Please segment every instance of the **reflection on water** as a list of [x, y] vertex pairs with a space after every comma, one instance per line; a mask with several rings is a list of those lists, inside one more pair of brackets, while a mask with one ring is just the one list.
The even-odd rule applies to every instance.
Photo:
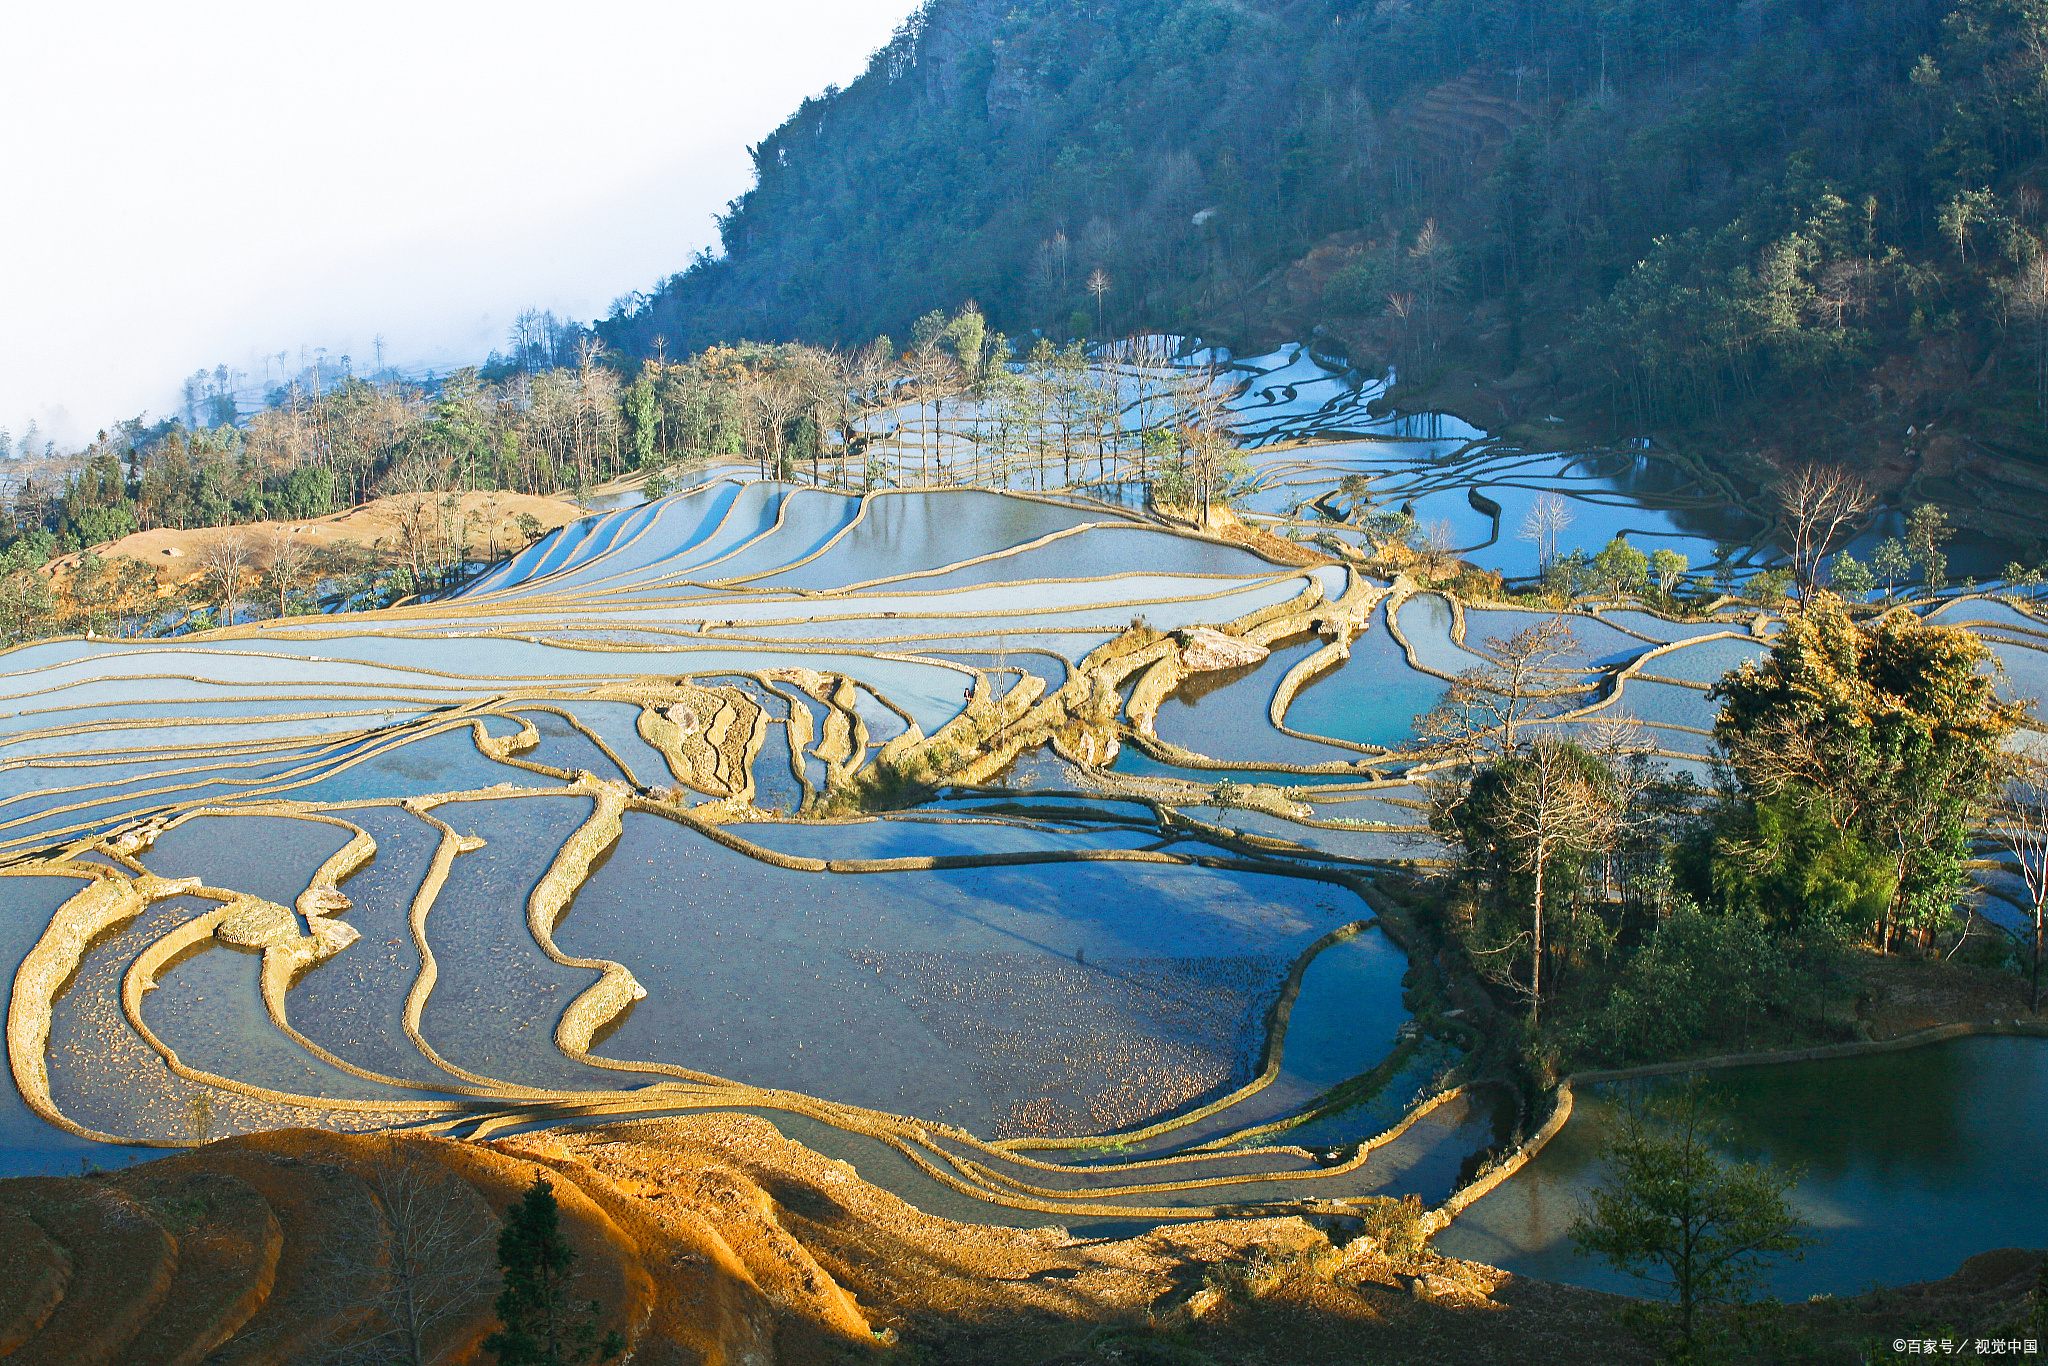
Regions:
[[557, 965], [544, 955], [526, 929], [527, 900], [566, 839], [590, 815], [592, 803], [582, 798], [532, 798], [517, 800], [454, 803], [434, 813], [456, 831], [486, 840], [483, 848], [461, 855], [427, 922], [429, 942], [440, 964], [440, 978], [422, 1016], [421, 1031], [442, 1055], [459, 1067], [528, 1085], [597, 1089], [631, 1083], [571, 1061], [556, 1049], [551, 1038], [555, 1021], [567, 1003], [596, 980], [596, 972]]
[[160, 835], [141, 859], [155, 874], [170, 878], [204, 874], [208, 885], [229, 887], [290, 907], [322, 863], [349, 842], [353, 832], [340, 825], [289, 818], [252, 816], [201, 816]]
[[[1256, 1072], [1269, 1008], [1294, 958], [1331, 927], [1361, 917], [1365, 908], [1344, 888], [1276, 876], [1158, 865], [1075, 863], [830, 876], [786, 871], [687, 836], [660, 819], [632, 815], [612, 856], [581, 891], [557, 938], [567, 952], [623, 961], [650, 992], [600, 1050], [607, 1057], [667, 1061], [741, 1080], [954, 1123], [982, 1135], [1096, 1133], [1150, 1121], [1240, 1086]], [[1298, 1058], [1306, 1094], [1369, 1066], [1392, 1043], [1406, 958], [1373, 934], [1318, 959], [1308, 979], [1337, 982], [1336, 991], [1303, 991]], [[897, 822], [847, 827], [840, 852], [889, 852], [854, 835], [903, 838], [916, 828]]]
[[[2038, 1100], [2048, 1092], [2048, 1043], [2028, 1038], [1990, 1037], [1955, 1040], [1890, 1054], [1714, 1072], [1708, 1093], [1730, 1122], [1729, 1156], [1801, 1171], [1792, 1198], [1821, 1241], [1803, 1261], [1780, 1267], [1768, 1284], [1782, 1298], [1859, 1291], [1875, 1280], [1894, 1285], [1949, 1275], [1966, 1256], [2001, 1246], [2038, 1247], [2048, 1220], [2048, 1119]], [[1528, 1167], [1476, 1204], [1435, 1241], [1444, 1254], [1479, 1259], [1522, 1273], [1605, 1289], [1629, 1290], [1634, 1282], [1571, 1252], [1566, 1232], [1591, 1187], [1603, 1177], [1598, 1153], [1616, 1114], [1613, 1086], [1583, 1091], [1569, 1125]]]
[[[1258, 664], [1194, 674], [1162, 702], [1155, 721], [1157, 737], [1191, 752], [1224, 761], [1264, 761], [1311, 765], [1357, 762], [1358, 753], [1277, 732], [1270, 723], [1270, 706], [1281, 682], [1293, 668], [1327, 647], [1320, 637], [1308, 635], [1274, 643], [1271, 654]], [[1412, 713], [1398, 722], [1405, 729], [1412, 721]]]
[[1350, 658], [1335, 668], [1318, 673], [1296, 692], [1283, 719], [1288, 727], [1297, 731], [1386, 748], [1398, 746], [1413, 736], [1416, 719], [1442, 701], [1444, 681], [1411, 668], [1398, 644], [1384, 628], [1383, 613], [1368, 631], [1352, 643]]

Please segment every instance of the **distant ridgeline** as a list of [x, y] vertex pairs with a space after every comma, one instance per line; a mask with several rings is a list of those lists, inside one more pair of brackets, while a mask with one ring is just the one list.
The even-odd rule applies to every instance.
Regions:
[[1980, 450], [2037, 447], [2048, 374], [2048, 267], [2042, 263], [2039, 164], [2048, 117], [2042, 18], [2033, 7], [1986, 0], [1563, 0], [1542, 6], [1507, 0], [1116, 0], [930, 0], [847, 89], [828, 89], [753, 148], [758, 183], [720, 218], [723, 254], [708, 254], [597, 326], [615, 350], [676, 355], [739, 337], [853, 344], [973, 297], [998, 331], [1066, 336], [1160, 329], [1248, 346], [1315, 331], [1368, 368], [1394, 361], [1414, 389], [1458, 368], [1507, 382], [1490, 430], [1561, 411], [1626, 430], [1720, 427], [1917, 459], [1926, 420], [1966, 415]]

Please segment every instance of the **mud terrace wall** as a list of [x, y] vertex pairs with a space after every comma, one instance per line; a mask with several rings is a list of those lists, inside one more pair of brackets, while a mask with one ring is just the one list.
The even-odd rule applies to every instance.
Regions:
[[[1092, 498], [897, 490], [856, 497], [783, 485], [714, 483], [558, 533], [454, 598], [369, 614], [276, 620], [174, 641], [60, 641], [13, 649], [0, 666], [0, 762], [35, 773], [35, 788], [0, 804], [0, 875], [74, 883], [14, 972], [6, 1041], [17, 1090], [34, 1114], [74, 1135], [175, 1148], [202, 1140], [206, 1124], [410, 1130], [481, 1138], [522, 1126], [742, 1107], [801, 1117], [899, 1153], [922, 1179], [989, 1204], [1090, 1219], [1358, 1209], [1387, 1149], [1488, 1082], [1451, 1048], [1472, 1030], [1417, 1007], [1451, 1059], [1384, 1129], [1326, 1151], [1288, 1144], [1315, 1105], [1267, 1109], [1306, 972], [1320, 954], [1363, 933], [1413, 943], [1375, 880], [1435, 856], [1419, 844], [1421, 781], [1442, 756], [1316, 734], [1299, 698], [1319, 678], [1376, 707], [1380, 682], [1433, 686], [1484, 660], [1487, 641], [1547, 614], [1435, 594], [1414, 578], [1371, 578], [1354, 555], [1320, 554], [1244, 518], [1207, 535]], [[623, 963], [563, 950], [577, 896], [620, 845], [629, 819], [677, 842], [821, 880], [1086, 864], [1168, 876], [1233, 873], [1318, 882], [1371, 911], [1288, 953], [1247, 1065], [1204, 1102], [1113, 1131], [1005, 1138], [718, 1075], [680, 1060], [616, 1056], [607, 1041], [650, 992]], [[1575, 613], [1588, 658], [1550, 678], [1570, 725], [1634, 710], [1660, 754], [1697, 763], [1710, 717], [1703, 691], [1733, 652], [1763, 650], [1773, 623], [1750, 614], [1684, 621], [1622, 603]], [[450, 891], [488, 860], [518, 855], [539, 869], [485, 909], [572, 983], [539, 1030], [562, 1069], [528, 1074], [437, 1036], [433, 1018], [464, 961], [447, 959]], [[323, 1080], [299, 1086], [220, 1050], [187, 1059], [153, 999], [196, 954], [260, 954], [250, 1018]], [[1234, 671], [1259, 699], [1242, 746], [1223, 759], [1160, 738], [1160, 707]], [[361, 1054], [304, 1023], [309, 987], [348, 971], [389, 995], [394, 1047]], [[257, 842], [175, 868], [158, 853], [206, 818], [320, 835], [322, 854], [287, 865]], [[489, 846], [448, 809], [559, 810], [569, 801], [588, 812], [532, 850]], [[56, 1033], [84, 982], [111, 981], [103, 1026], [128, 1062], [53, 1081], [89, 1038]], [[2048, 639], [2024, 606], [1975, 598], [1946, 606], [2025, 668]], [[1536, 1136], [1430, 1215], [1440, 1225], [1533, 1156], [1570, 1114], [1570, 1085]], [[357, 889], [414, 853], [424, 871], [400, 893], [380, 890], [383, 933], [367, 943]], [[1424, 950], [1410, 955], [1410, 994], [1433, 1000], [1435, 966]], [[487, 1005], [509, 1014], [521, 987], [493, 984]], [[767, 822], [807, 825], [804, 841], [785, 841]], [[1270, 652], [1315, 645], [1282, 672]], [[559, 1078], [576, 1067], [598, 1080], [572, 1089]]]

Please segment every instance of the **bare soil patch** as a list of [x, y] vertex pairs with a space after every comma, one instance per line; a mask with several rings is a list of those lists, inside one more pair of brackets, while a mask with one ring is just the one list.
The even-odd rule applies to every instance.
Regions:
[[[226, 531], [237, 531], [247, 537], [252, 566], [261, 572], [270, 568], [272, 543], [286, 536], [322, 551], [334, 552], [354, 548], [366, 551], [396, 545], [401, 533], [399, 517], [403, 498], [379, 499], [342, 513], [298, 521], [265, 521], [228, 528], [155, 528], [94, 548], [103, 557], [127, 557], [151, 565], [160, 588], [185, 584], [201, 577], [200, 553], [208, 541]], [[491, 558], [527, 544], [518, 519], [529, 515], [547, 532], [590, 514], [571, 502], [556, 498], [504, 492], [473, 492], [459, 495], [459, 513], [466, 518], [465, 555], [473, 559]], [[75, 554], [52, 560], [44, 571], [61, 581], [77, 568], [83, 556]]]

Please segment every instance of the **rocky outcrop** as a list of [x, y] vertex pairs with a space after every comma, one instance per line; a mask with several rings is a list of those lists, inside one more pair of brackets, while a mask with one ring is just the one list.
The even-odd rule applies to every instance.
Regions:
[[1185, 632], [1180, 651], [1180, 662], [1183, 668], [1192, 673], [1227, 669], [1254, 665], [1264, 660], [1269, 652], [1264, 646], [1253, 641], [1226, 635], [1210, 627], [1195, 627]]

